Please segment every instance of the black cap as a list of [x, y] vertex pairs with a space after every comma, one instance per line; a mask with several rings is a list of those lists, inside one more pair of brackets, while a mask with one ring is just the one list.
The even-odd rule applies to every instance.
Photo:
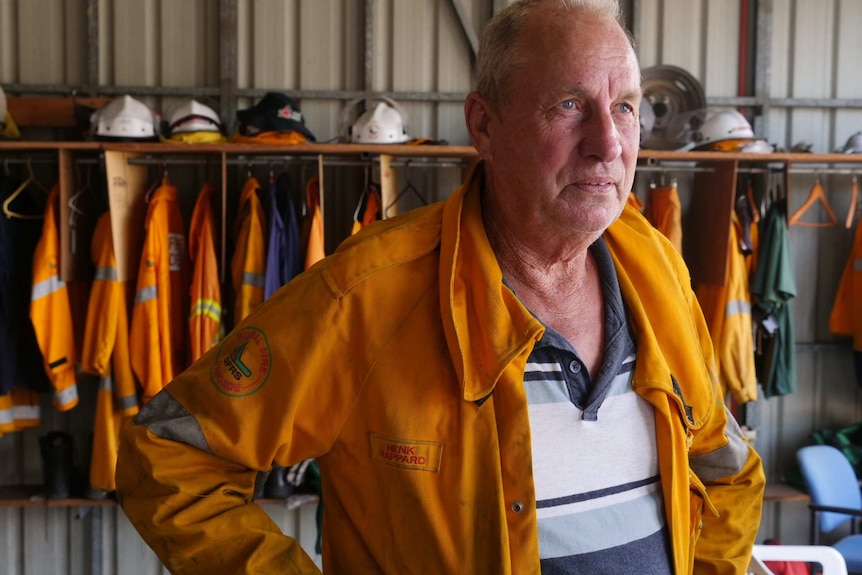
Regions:
[[237, 111], [236, 115], [240, 124], [239, 129], [240, 133], [246, 136], [253, 136], [263, 132], [273, 131], [282, 132], [294, 131], [303, 135], [310, 141], [314, 142], [316, 139], [310, 130], [306, 127], [304, 118], [300, 112], [298, 104], [291, 98], [285, 94], [274, 92], [267, 92], [259, 102], [252, 107]]

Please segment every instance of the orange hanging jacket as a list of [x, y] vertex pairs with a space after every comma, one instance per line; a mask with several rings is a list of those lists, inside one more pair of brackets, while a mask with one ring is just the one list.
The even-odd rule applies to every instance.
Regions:
[[131, 326], [130, 343], [132, 366], [142, 388], [145, 403], [185, 367], [186, 325], [188, 302], [187, 259], [183, 221], [177, 198], [177, 189], [165, 181], [154, 193], [149, 205], [146, 221], [146, 235], [143, 252], [140, 262]]
[[651, 188], [643, 213], [649, 222], [670, 240], [679, 253], [682, 253], [681, 203], [676, 186], [672, 186]]
[[193, 263], [191, 289], [191, 304], [189, 321], [190, 337], [190, 363], [196, 360], [219, 340], [222, 334], [222, 316], [221, 291], [214, 238], [215, 232], [211, 202], [211, 198], [215, 191], [213, 184], [207, 183], [199, 193], [193, 213], [189, 235], [189, 254]]
[[852, 336], [852, 348], [857, 351], [862, 351], [862, 226], [857, 225], [852, 250], [846, 262], [834, 301], [829, 320], [829, 330], [835, 334]]
[[59, 194], [59, 185], [55, 184], [50, 193], [46, 204], [42, 234], [33, 257], [32, 294], [30, 308], [30, 316], [43, 359], [44, 368], [54, 388], [53, 402], [58, 411], [66, 411], [75, 407], [78, 402], [75, 367], [77, 361], [74, 332], [68, 290], [65, 283], [60, 277], [60, 247], [56, 213]]
[[377, 184], [371, 183], [366, 188], [363, 199], [361, 198], [354, 214], [354, 220], [351, 231], [351, 235], [356, 234], [361, 229], [374, 222], [382, 219], [382, 211], [380, 190]]
[[89, 299], [81, 363], [82, 370], [99, 376], [100, 384], [97, 398], [90, 470], [90, 483], [93, 488], [108, 492], [115, 489], [115, 472], [120, 431], [123, 425], [138, 413], [138, 403], [129, 352], [128, 315], [125, 283], [119, 280], [113, 245], [110, 212], [106, 212], [100, 218], [94, 231], [91, 247], [91, 255], [96, 271]]
[[259, 183], [255, 177], [249, 177], [242, 191], [239, 202], [239, 209], [235, 227], [235, 251], [231, 261], [232, 285], [234, 292], [233, 325], [237, 324], [264, 300], [266, 253], [266, 217], [258, 195]]
[[737, 404], [757, 400], [757, 378], [755, 362], [748, 270], [745, 257], [739, 248], [739, 241], [742, 231], [738, 216], [733, 212], [730, 232], [727, 267], [727, 279], [725, 285], [703, 284], [697, 286], [695, 292], [704, 314], [712, 338], [722, 391], [724, 395], [729, 391]]

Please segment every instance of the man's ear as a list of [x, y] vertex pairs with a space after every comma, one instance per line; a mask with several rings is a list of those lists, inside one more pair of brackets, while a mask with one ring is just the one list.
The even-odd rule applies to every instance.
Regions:
[[472, 145], [476, 148], [479, 153], [480, 157], [486, 160], [492, 160], [490, 128], [489, 124], [493, 121], [493, 110], [489, 102], [480, 94], [474, 91], [468, 94], [465, 101], [465, 116], [466, 124]]

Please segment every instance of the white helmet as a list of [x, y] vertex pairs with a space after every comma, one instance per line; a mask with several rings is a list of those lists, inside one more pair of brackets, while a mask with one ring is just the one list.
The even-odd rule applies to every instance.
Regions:
[[0, 131], [4, 131], [6, 123], [7, 107], [7, 99], [4, 90], [0, 86]]
[[222, 125], [218, 114], [211, 108], [193, 99], [185, 99], [172, 107], [167, 117], [168, 124], [167, 129], [168, 135], [177, 133], [198, 132], [221, 132]]
[[93, 135], [98, 137], [144, 139], [151, 139], [158, 135], [159, 116], [144, 104], [128, 95], [125, 95], [114, 99], [93, 114], [91, 118]]
[[373, 106], [360, 116], [347, 131], [346, 129], [350, 110], [366, 98], [360, 98], [347, 103], [342, 112], [342, 131], [346, 130], [350, 141], [356, 143], [381, 144], [394, 144], [406, 142], [410, 139], [407, 132], [407, 116], [403, 109], [392, 99], [385, 97], [381, 97], [382, 101], [376, 103], [369, 101]]
[[862, 153], [862, 130], [850, 136], [844, 146], [836, 150], [837, 153], [843, 153], [847, 154]]
[[717, 110], [712, 108], [696, 110], [678, 117], [674, 130], [679, 134], [678, 139], [684, 143], [682, 150], [715, 148], [727, 151], [734, 149], [739, 150], [744, 144], [758, 140], [750, 124], [742, 114], [735, 110]]

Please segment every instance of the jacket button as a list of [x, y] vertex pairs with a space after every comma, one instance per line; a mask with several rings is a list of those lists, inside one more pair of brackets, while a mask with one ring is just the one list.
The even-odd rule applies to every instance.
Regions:
[[580, 372], [581, 370], [581, 365], [578, 361], [574, 360], [572, 360], [569, 365], [569, 369], [572, 373], [576, 374]]
[[511, 508], [513, 512], [517, 513], [521, 513], [524, 509], [524, 505], [521, 501], [517, 500], [512, 503]]

